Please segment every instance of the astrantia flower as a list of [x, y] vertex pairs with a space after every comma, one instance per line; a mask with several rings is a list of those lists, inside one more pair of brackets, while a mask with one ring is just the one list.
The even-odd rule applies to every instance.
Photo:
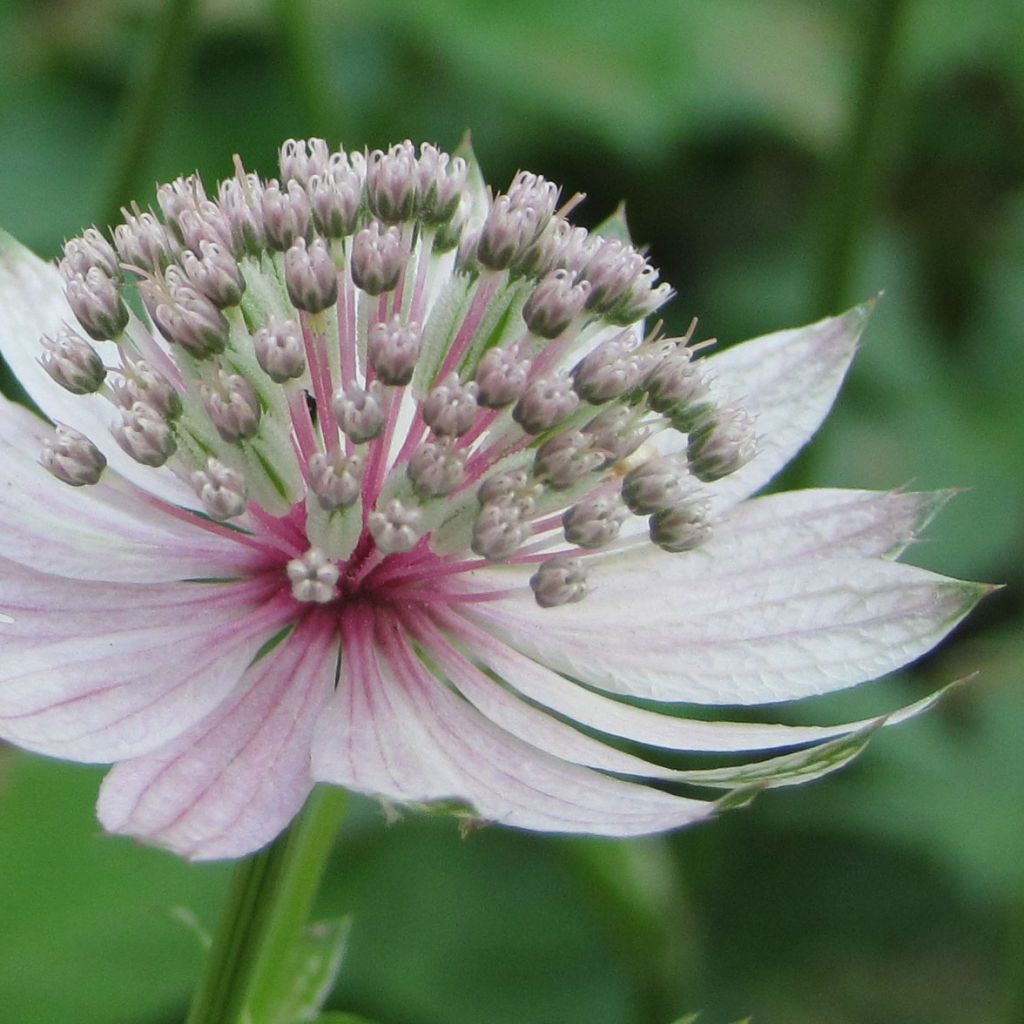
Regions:
[[[196, 858], [236, 857], [262, 846], [288, 824], [318, 780], [403, 803], [445, 805], [474, 818], [530, 829], [626, 836], [673, 828], [707, 817], [718, 804], [683, 788], [780, 785], [822, 773], [852, 756], [878, 721], [814, 728], [680, 718], [678, 704], [761, 705], [840, 689], [888, 673], [930, 649], [966, 612], [983, 590], [892, 561], [941, 501], [941, 495], [815, 490], [750, 499], [805, 443], [830, 407], [865, 321], [867, 308], [707, 355], [702, 346], [642, 326], [671, 294], [644, 256], [624, 241], [571, 226], [555, 185], [525, 172], [494, 198], [471, 162], [407, 143], [364, 156], [310, 141], [282, 147], [280, 181], [264, 181], [241, 170], [210, 193], [195, 176], [159, 187], [160, 216], [133, 208], [109, 238], [93, 228], [67, 244], [58, 270], [0, 237], [0, 343], [5, 358], [52, 425], [9, 401], [0, 405], [0, 736], [27, 749], [70, 760], [114, 763], [98, 802], [103, 826]], [[659, 765], [659, 751], [762, 753], [754, 765], [681, 771]]]

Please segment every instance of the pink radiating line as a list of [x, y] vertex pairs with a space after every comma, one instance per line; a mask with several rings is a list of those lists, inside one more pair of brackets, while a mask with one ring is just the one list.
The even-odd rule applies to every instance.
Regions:
[[456, 369], [481, 323], [488, 307], [498, 287], [498, 275], [492, 275], [489, 279], [480, 281], [469, 308], [436, 379], [441, 380]]
[[330, 369], [326, 351], [325, 339], [322, 333], [313, 329], [310, 323], [310, 314], [301, 310], [300, 319], [305, 351], [317, 406], [317, 415], [325, 445], [329, 450], [337, 433], [337, 428], [331, 406], [333, 391], [331, 384]]
[[293, 431], [292, 440], [298, 454], [300, 465], [304, 478], [308, 480], [308, 464], [311, 457], [318, 451], [318, 447], [312, 424], [304, 390], [298, 387], [288, 396], [288, 403]]

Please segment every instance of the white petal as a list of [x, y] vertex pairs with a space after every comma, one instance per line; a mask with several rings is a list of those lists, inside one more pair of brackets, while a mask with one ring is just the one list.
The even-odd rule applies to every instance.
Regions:
[[[438, 617], [441, 628], [446, 630], [484, 665], [526, 698], [588, 728], [650, 746], [680, 751], [732, 753], [761, 751], [837, 738], [871, 726], [877, 719], [868, 719], [828, 726], [799, 726], [778, 724], [707, 721], [677, 717], [669, 709], [651, 710], [624, 703], [581, 686], [515, 650], [507, 644], [457, 615], [441, 612]], [[886, 724], [897, 724], [925, 711], [935, 703], [935, 696], [930, 696], [886, 716]], [[434, 633], [425, 622], [432, 655]]]
[[674, 571], [672, 559], [646, 553], [604, 564], [593, 593], [579, 604], [541, 610], [522, 589], [504, 600], [474, 605], [464, 613], [521, 651], [559, 670], [610, 691], [661, 700], [721, 704], [760, 704], [834, 691], [888, 673], [922, 655], [945, 636], [987, 590], [983, 586], [949, 579], [912, 567], [882, 560], [817, 558], [762, 568], [705, 560], [706, 577]]
[[714, 806], [610, 778], [553, 757], [510, 736], [444, 687], [414, 654], [395, 623], [378, 621], [374, 644], [367, 624], [344, 639], [343, 677], [337, 693], [321, 717], [313, 747], [313, 777], [403, 802], [453, 801], [467, 805], [472, 815], [522, 828], [615, 835], [638, 835], [677, 827], [709, 815]]
[[303, 804], [312, 787], [309, 766], [309, 749], [316, 717], [333, 686], [337, 652], [336, 642], [320, 633], [302, 627], [248, 670], [232, 693], [213, 714], [156, 753], [117, 765], [103, 782], [98, 805], [99, 820], [108, 831], [131, 835], [195, 860], [240, 857], [259, 849], [285, 828]]
[[73, 396], [52, 380], [36, 359], [40, 355], [39, 340], [42, 335], [55, 335], [64, 323], [75, 325], [76, 321], [64, 297], [62, 280], [55, 266], [41, 260], [4, 231], [0, 230], [0, 351], [21, 384], [43, 412], [54, 421], [66, 424], [86, 435], [105, 455], [113, 468], [147, 492], [173, 503], [188, 506], [195, 505], [195, 494], [165, 466], [157, 469], [140, 465], [124, 453], [114, 440], [109, 428], [117, 416], [110, 402], [98, 395]]
[[0, 622], [4, 659], [3, 679], [0, 683], [0, 737], [37, 752], [82, 761], [108, 762], [151, 752], [189, 728], [223, 701], [262, 644], [284, 625], [289, 609], [267, 601], [266, 587], [251, 583], [134, 585], [79, 582], [37, 574], [1, 563], [4, 622]]
[[191, 578], [233, 576], [252, 562], [251, 553], [241, 545], [162, 512], [158, 503], [128, 485], [111, 483], [109, 470], [97, 485], [75, 489], [57, 480], [36, 462], [44, 439], [53, 432], [43, 421], [25, 409], [0, 397], [0, 519], [5, 526], [0, 533], [0, 555], [40, 571], [83, 579], [148, 582]]
[[763, 487], [792, 459], [816, 431], [831, 408], [875, 302], [859, 305], [843, 314], [800, 328], [781, 331], [739, 344], [706, 359], [706, 368], [717, 378], [716, 396], [737, 401], [754, 419], [759, 448], [755, 457], [738, 471], [709, 486], [714, 511], [722, 511]]

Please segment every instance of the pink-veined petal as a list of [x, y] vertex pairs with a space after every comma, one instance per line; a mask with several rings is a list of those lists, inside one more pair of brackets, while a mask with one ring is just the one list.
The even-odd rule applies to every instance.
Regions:
[[385, 797], [407, 802], [452, 801], [466, 804], [474, 816], [516, 827], [562, 832], [637, 835], [664, 830], [701, 819], [712, 812], [714, 804], [677, 797], [636, 784], [624, 782], [555, 758], [507, 734], [439, 682], [414, 653], [397, 622], [379, 617], [374, 625], [365, 621], [347, 629], [341, 684], [321, 718], [313, 745], [313, 777]]
[[244, 673], [232, 694], [212, 714], [166, 746], [152, 754], [118, 764], [103, 781], [98, 806], [99, 820], [108, 831], [128, 834], [197, 861], [244, 856], [265, 845], [287, 826], [311, 791], [310, 744], [316, 718], [333, 687], [337, 654], [336, 640], [321, 627], [301, 627]]
[[474, 605], [463, 613], [523, 652], [554, 668], [610, 691], [658, 700], [716, 704], [763, 704], [838, 690], [889, 673], [927, 652], [957, 624], [988, 588], [947, 578], [887, 560], [817, 558], [762, 568], [706, 560], [706, 577], [674, 572], [671, 559], [638, 552], [601, 566], [600, 582], [582, 603], [541, 610], [522, 588], [502, 600]]
[[267, 600], [267, 587], [258, 583], [141, 585], [82, 582], [31, 573], [7, 563], [3, 566], [4, 618], [0, 623], [4, 665], [0, 693], [0, 736], [36, 752], [82, 761], [107, 762], [148, 753], [177, 736], [214, 709], [229, 692], [262, 644], [284, 625], [292, 611], [285, 605]]
[[0, 396], [0, 513], [5, 527], [0, 532], [0, 555], [40, 571], [83, 579], [144, 582], [234, 575], [252, 563], [252, 551], [237, 543], [162, 512], [157, 503], [123, 482], [120, 487], [110, 481], [110, 469], [97, 485], [75, 489], [59, 481], [37, 463], [44, 439], [53, 431], [34, 414]]
[[[680, 751], [729, 753], [762, 751], [838, 738], [871, 726], [877, 717], [829, 726], [799, 726], [779, 724], [695, 720], [627, 704], [581, 686], [523, 654], [456, 614], [436, 613], [438, 625], [460, 643], [465, 650], [524, 697], [586, 727], [614, 736], [654, 747]], [[899, 724], [932, 706], [936, 697], [930, 696], [886, 715], [886, 724]], [[430, 642], [427, 646], [434, 653], [438, 628], [424, 618], [420, 620]]]
[[112, 467], [145, 491], [170, 502], [188, 507], [196, 506], [195, 493], [166, 467], [156, 469], [138, 464], [123, 452], [111, 435], [110, 425], [117, 416], [109, 402], [99, 395], [72, 395], [51, 379], [38, 361], [40, 336], [54, 336], [65, 322], [74, 325], [76, 321], [64, 296], [62, 279], [55, 266], [41, 260], [0, 228], [0, 351], [18, 380], [43, 412], [53, 420], [70, 426], [84, 434], [103, 452]]

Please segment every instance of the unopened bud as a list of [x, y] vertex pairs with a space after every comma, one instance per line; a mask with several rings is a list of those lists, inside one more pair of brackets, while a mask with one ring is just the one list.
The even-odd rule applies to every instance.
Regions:
[[594, 451], [591, 446], [592, 438], [580, 431], [565, 431], [544, 442], [537, 450], [534, 463], [534, 473], [556, 490], [562, 490], [570, 488], [604, 463], [605, 458], [602, 453]]
[[114, 280], [98, 267], [94, 265], [85, 275], [75, 274], [67, 281], [66, 294], [69, 305], [84, 330], [95, 340], [110, 340], [118, 337], [128, 324], [129, 313], [121, 297], [120, 290]]
[[176, 443], [168, 420], [156, 410], [143, 402], [137, 400], [130, 408], [122, 410], [122, 419], [111, 428], [116, 441], [129, 456], [142, 464], [154, 467], [162, 466], [176, 450]]
[[453, 448], [450, 444], [427, 441], [419, 446], [407, 465], [407, 474], [418, 494], [423, 497], [440, 497], [450, 494], [461, 484], [465, 477], [466, 452]]
[[246, 490], [244, 480], [240, 474], [215, 458], [209, 457], [205, 471], [196, 471], [191, 474], [190, 480], [208, 515], [215, 520], [225, 520], [239, 516], [246, 510]]
[[605, 464], [610, 465], [625, 459], [640, 447], [649, 436], [650, 431], [639, 423], [636, 413], [626, 406], [615, 404], [605, 408], [582, 428], [583, 432], [591, 437], [594, 450], [602, 452], [605, 457]]
[[627, 510], [617, 496], [607, 495], [601, 495], [583, 500], [563, 513], [562, 521], [566, 540], [570, 543], [586, 549], [595, 549], [605, 546], [616, 538], [628, 514]]
[[261, 416], [261, 406], [252, 385], [245, 377], [219, 370], [215, 384], [201, 384], [200, 389], [204, 406], [221, 439], [229, 443], [251, 438], [258, 432]]
[[122, 209], [126, 222], [115, 227], [113, 233], [114, 243], [123, 263], [151, 274], [155, 273], [168, 264], [174, 246], [165, 226], [150, 212], [138, 212], [137, 206], [135, 213]]
[[656, 457], [631, 470], [623, 479], [622, 488], [623, 499], [631, 511], [638, 515], [651, 514], [676, 505], [689, 493], [691, 489], [683, 474], [671, 457]]
[[433, 388], [422, 403], [421, 413], [424, 421], [438, 436], [460, 436], [468, 432], [474, 422], [478, 408], [476, 400], [476, 384], [472, 382], [466, 383], [461, 382], [457, 374], [453, 372]]
[[353, 234], [358, 220], [362, 196], [362, 182], [360, 176], [346, 161], [333, 161], [326, 174], [312, 176], [306, 186], [309, 195], [313, 218], [317, 229], [329, 238], [340, 239]]
[[189, 284], [176, 284], [169, 288], [144, 279], [138, 287], [156, 326], [168, 341], [178, 344], [194, 358], [205, 359], [224, 351], [229, 336], [230, 326], [223, 313], [204, 295]]
[[548, 272], [535, 288], [525, 302], [522, 313], [526, 325], [533, 334], [546, 339], [553, 339], [562, 334], [583, 309], [590, 287], [589, 282], [576, 280], [574, 275], [563, 267]]
[[366, 390], [354, 382], [342, 389], [338, 389], [333, 396], [332, 410], [340, 428], [352, 442], [357, 444], [366, 442], [378, 437], [384, 427], [385, 417], [382, 385], [377, 381], [372, 381]]
[[588, 589], [586, 570], [581, 559], [558, 555], [542, 563], [529, 581], [537, 603], [540, 607], [549, 608], [580, 601], [586, 596]]
[[293, 306], [315, 314], [335, 304], [338, 295], [337, 272], [324, 239], [317, 238], [307, 246], [305, 239], [300, 237], [291, 245], [284, 257], [286, 287]]
[[529, 476], [525, 469], [502, 471], [491, 475], [480, 485], [477, 491], [477, 498], [481, 505], [490, 504], [513, 504], [525, 495], [529, 482]]
[[531, 362], [520, 354], [518, 346], [507, 348], [490, 348], [483, 356], [477, 366], [475, 377], [478, 405], [489, 408], [502, 408], [518, 400], [525, 389]]
[[223, 245], [203, 240], [200, 244], [201, 257], [190, 250], [183, 251], [180, 258], [181, 265], [192, 284], [216, 306], [221, 309], [238, 305], [245, 290], [246, 284], [236, 260]]
[[418, 165], [412, 142], [406, 141], [390, 148], [387, 153], [377, 149], [370, 154], [366, 167], [366, 199], [371, 212], [385, 223], [394, 224], [411, 219], [415, 212], [417, 204]]
[[354, 238], [350, 266], [351, 275], [354, 283], [369, 295], [379, 295], [396, 287], [406, 264], [407, 254], [403, 245], [400, 230], [396, 227], [383, 228], [379, 222], [373, 221], [370, 225], [357, 233]]
[[574, 387], [583, 399], [593, 404], [599, 404], [622, 397], [639, 386], [642, 375], [642, 364], [633, 354], [636, 337], [632, 331], [627, 330], [604, 342], [582, 359], [573, 372]]
[[661, 510], [652, 515], [649, 520], [649, 532], [652, 542], [666, 551], [677, 553], [691, 550], [701, 545], [710, 537], [711, 529], [708, 519], [708, 508], [707, 503], [690, 498], [673, 507]]
[[306, 186], [312, 176], [325, 174], [330, 156], [330, 151], [326, 141], [320, 138], [314, 138], [307, 140], [286, 140], [279, 149], [279, 165], [282, 181], [296, 180], [301, 186]]
[[712, 482], [731, 474], [744, 465], [757, 453], [752, 419], [741, 409], [734, 407], [720, 409], [688, 436], [687, 453], [691, 472], [699, 479], [705, 482]]
[[272, 320], [268, 326], [260, 329], [253, 337], [255, 355], [260, 366], [274, 382], [279, 383], [302, 376], [306, 367], [306, 361], [303, 341], [297, 324], [292, 320], [277, 322]]
[[110, 243], [95, 227], [90, 227], [79, 237], [68, 240], [64, 246], [60, 269], [66, 280], [76, 275], [84, 276], [94, 267], [101, 269], [109, 278], [116, 279], [120, 276], [120, 268], [117, 255]]
[[475, 553], [490, 561], [504, 561], [510, 558], [533, 533], [529, 523], [525, 521], [518, 508], [511, 504], [488, 502], [482, 506], [474, 524], [471, 547]]
[[368, 333], [368, 359], [379, 379], [385, 384], [393, 386], [403, 386], [411, 381], [421, 346], [421, 328], [417, 322], [404, 323], [397, 313], [390, 321], [375, 323]]
[[422, 514], [416, 507], [408, 508], [396, 499], [391, 499], [382, 509], [370, 513], [367, 522], [371, 534], [379, 550], [385, 554], [411, 551], [420, 539]]
[[441, 225], [449, 222], [459, 206], [468, 175], [468, 167], [465, 160], [459, 156], [453, 159], [429, 144], [421, 144], [417, 170], [419, 207], [420, 217], [428, 224]]
[[669, 416], [674, 426], [681, 431], [690, 431], [706, 417], [713, 407], [706, 378], [702, 374], [700, 364], [691, 360], [691, 349], [680, 347], [669, 354], [652, 369], [647, 378], [645, 386], [650, 407]]
[[308, 195], [296, 180], [288, 181], [283, 190], [278, 182], [272, 180], [264, 186], [261, 195], [261, 204], [265, 236], [270, 247], [281, 252], [287, 251], [298, 238], [307, 236], [311, 218], [311, 208]]
[[62, 327], [55, 338], [42, 336], [40, 343], [44, 351], [39, 361], [51, 378], [72, 394], [82, 395], [97, 391], [105, 379], [106, 370], [99, 355], [91, 345], [69, 328]]
[[98, 482], [107, 463], [106, 458], [90, 440], [80, 433], [64, 425], [56, 425], [55, 436], [45, 441], [39, 460], [40, 464], [59, 480], [73, 487], [92, 485]]
[[513, 418], [527, 433], [538, 434], [552, 428], [574, 412], [579, 404], [579, 398], [573, 389], [569, 379], [563, 372], [536, 378], [529, 383], [513, 410]]
[[364, 460], [358, 452], [348, 456], [336, 449], [329, 454], [316, 453], [309, 459], [309, 484], [323, 509], [329, 511], [350, 506], [359, 497], [364, 469]]
[[328, 603], [334, 599], [337, 593], [337, 584], [340, 577], [339, 565], [329, 560], [318, 548], [312, 548], [300, 558], [290, 560], [286, 567], [286, 573], [292, 585], [292, 596], [296, 601], [314, 603]]
[[112, 387], [118, 404], [125, 409], [129, 409], [137, 402], [142, 402], [160, 415], [171, 421], [182, 412], [181, 399], [177, 392], [166, 378], [141, 359], [125, 365], [122, 378], [113, 380]]
[[263, 190], [255, 174], [222, 181], [219, 192], [219, 202], [228, 231], [232, 253], [238, 258], [247, 253], [253, 255], [259, 253], [265, 244], [265, 234], [263, 226], [262, 208], [258, 198]]

